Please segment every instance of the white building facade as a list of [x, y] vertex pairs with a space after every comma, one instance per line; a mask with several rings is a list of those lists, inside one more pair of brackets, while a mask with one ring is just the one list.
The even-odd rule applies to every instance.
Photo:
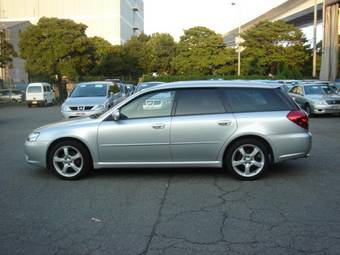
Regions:
[[89, 37], [98, 36], [107, 40], [111, 43], [117, 45], [125, 43], [131, 36], [140, 34], [144, 29], [144, 5], [143, 0], [0, 0], [0, 21], [28, 21], [35, 25], [41, 17], [55, 17], [63, 19], [71, 19], [78, 23], [82, 23], [88, 26], [86, 32]]

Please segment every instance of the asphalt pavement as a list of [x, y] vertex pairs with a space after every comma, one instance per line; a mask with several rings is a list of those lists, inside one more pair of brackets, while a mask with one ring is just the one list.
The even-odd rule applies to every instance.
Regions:
[[313, 146], [310, 158], [290, 161], [279, 164], [260, 180], [249, 182], [238, 181], [219, 169], [107, 169], [93, 171], [87, 178], [77, 181], [61, 181], [46, 170], [27, 165], [24, 158], [24, 142], [29, 132], [35, 128], [61, 119], [60, 107], [56, 106], [46, 108], [18, 106], [0, 106], [0, 254], [165, 254], [340, 254], [340, 116], [330, 116], [313, 118], [310, 123], [310, 128], [313, 134]]

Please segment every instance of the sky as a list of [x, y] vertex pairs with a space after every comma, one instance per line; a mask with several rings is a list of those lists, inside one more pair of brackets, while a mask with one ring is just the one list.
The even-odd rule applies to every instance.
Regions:
[[[178, 41], [180, 36], [183, 34], [183, 29], [187, 29], [194, 26], [205, 26], [221, 34], [223, 34], [237, 27], [238, 27], [239, 17], [242, 24], [243, 24], [262, 14], [286, 1], [287, 0], [144, 0], [144, 16], [145, 26], [144, 30], [146, 34], [151, 34], [156, 32], [169, 33]], [[307, 38], [311, 39], [311, 29], [303, 29], [307, 34]], [[232, 1], [236, 3], [236, 5], [231, 5]]]

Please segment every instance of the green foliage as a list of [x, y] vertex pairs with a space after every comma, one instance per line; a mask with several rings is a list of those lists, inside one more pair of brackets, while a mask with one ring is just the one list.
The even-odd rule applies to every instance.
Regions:
[[150, 55], [147, 48], [147, 43], [150, 39], [151, 38], [143, 33], [138, 36], [134, 36], [129, 40], [125, 43], [123, 47], [125, 51], [125, 56], [129, 56], [129, 60], [134, 66], [134, 73], [138, 74], [139, 76], [148, 71], [148, 64], [150, 60]]
[[171, 62], [174, 56], [175, 56], [176, 44], [173, 38], [170, 34], [163, 33], [157, 33], [152, 35], [146, 43], [146, 51], [149, 55], [148, 56], [148, 62], [146, 63], [146, 67], [147, 73], [155, 72], [159, 74], [169, 74], [171, 71]]
[[270, 73], [275, 75], [285, 71], [283, 70], [289, 70], [289, 72], [297, 74], [302, 72], [305, 63], [309, 56], [306, 46], [305, 47], [306, 40], [301, 30], [294, 26], [283, 21], [277, 21], [273, 22], [267, 21], [261, 21], [255, 26], [245, 31], [241, 36], [246, 41], [241, 45], [245, 47], [245, 49], [242, 53], [243, 72], [247, 74], [256, 74], [265, 75]]
[[0, 30], [0, 68], [12, 67], [11, 66], [11, 64], [13, 60], [13, 57], [16, 57], [17, 55], [13, 47], [6, 39], [6, 34], [5, 30]]
[[222, 36], [205, 27], [194, 27], [184, 31], [184, 35], [181, 37], [177, 47], [176, 55], [171, 63], [176, 74], [202, 74], [207, 75], [228, 73], [234, 71], [228, 67], [234, 64], [235, 60], [235, 56], [234, 51], [226, 48]]
[[32, 25], [20, 34], [20, 39], [19, 44], [21, 57], [26, 59], [26, 68], [28, 72], [36, 74], [47, 74], [51, 77], [57, 75], [62, 76], [66, 76], [72, 79], [80, 75], [87, 73], [93, 62], [94, 50], [95, 50], [91, 41], [85, 34], [86, 26], [82, 24], [77, 24], [71, 20], [52, 18], [41, 18], [37, 25]]

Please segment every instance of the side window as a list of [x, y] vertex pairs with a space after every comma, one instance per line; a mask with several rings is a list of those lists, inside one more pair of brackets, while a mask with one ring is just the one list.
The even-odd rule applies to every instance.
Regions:
[[280, 111], [291, 110], [294, 106], [281, 92], [279, 89], [247, 88], [224, 88], [223, 91], [224, 105], [229, 106], [232, 112], [250, 112], [273, 111]]
[[161, 92], [156, 92], [141, 96], [135, 99], [131, 102], [121, 108], [120, 112], [123, 119], [147, 118], [148, 117], [161, 117], [170, 116], [171, 114], [174, 98], [175, 91], [163, 91]]
[[176, 116], [181, 115], [187, 115], [208, 114], [213, 114], [224, 113], [225, 109], [222, 102], [217, 89], [183, 89], [176, 92], [177, 103], [176, 108]]
[[291, 90], [290, 92], [296, 94], [297, 94], [297, 92], [298, 86], [294, 86]]
[[297, 94], [302, 95], [303, 95], [303, 90], [301, 86], [297, 86]]
[[116, 94], [120, 92], [120, 86], [119, 88], [118, 84], [114, 83], [116, 84], [110, 85], [109, 90], [110, 93], [113, 92], [111, 93]]

